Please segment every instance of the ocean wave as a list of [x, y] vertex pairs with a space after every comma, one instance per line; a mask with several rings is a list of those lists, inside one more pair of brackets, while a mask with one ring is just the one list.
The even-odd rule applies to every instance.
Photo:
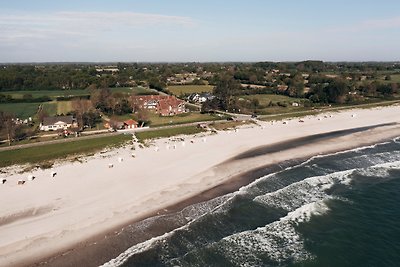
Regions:
[[[259, 178], [251, 183], [240, 188], [237, 193], [243, 195], [252, 193], [253, 195], [257, 189], [257, 185], [264, 183], [268, 181], [282, 173], [299, 168], [304, 167], [315, 170], [319, 170], [321, 173], [326, 174], [333, 172], [335, 172], [338, 166], [333, 166], [336, 168], [328, 168], [324, 166], [321, 166], [317, 163], [322, 159], [328, 159], [332, 157], [343, 155], [356, 152], [356, 154], [348, 158], [340, 158], [340, 163], [341, 167], [349, 167], [353, 169], [356, 163], [359, 167], [369, 167], [369, 166], [399, 159], [400, 161], [400, 153], [391, 151], [386, 154], [364, 155], [360, 155], [361, 152], [372, 149], [392, 143], [391, 141], [383, 142], [351, 149], [330, 153], [317, 155], [313, 156], [306, 160], [298, 164], [291, 166], [285, 168], [281, 170], [264, 176]], [[400, 140], [400, 136], [398, 139]]]
[[350, 175], [355, 169], [349, 170], [321, 176], [311, 177], [292, 184], [276, 191], [255, 197], [254, 201], [269, 207], [279, 208], [289, 212], [308, 204], [328, 198], [327, 190], [338, 184], [349, 185], [351, 181]]
[[400, 161], [396, 161], [392, 162], [389, 162], [375, 165], [365, 169], [358, 169], [354, 172], [364, 177], [382, 178], [386, 178], [390, 176], [390, 170], [391, 170], [395, 169], [400, 170]]
[[[125, 251], [115, 258], [110, 260], [111, 261], [105, 263], [100, 267], [115, 267], [123, 265], [127, 261], [134, 255], [138, 254], [151, 249], [157, 246], [164, 244], [168, 238], [172, 237], [174, 234], [188, 229], [192, 223], [208, 214], [218, 211], [221, 206], [229, 202], [233, 198], [232, 194], [228, 194], [205, 202], [195, 204], [187, 207], [178, 213], [178, 217], [181, 216], [185, 217], [189, 221], [184, 225], [160, 236], [152, 238], [144, 242], [136, 244]], [[143, 229], [146, 228], [147, 224], [163, 216], [156, 216], [158, 217], [153, 217], [146, 220], [141, 224], [140, 224]]]
[[[355, 176], [378, 178], [387, 177], [391, 169], [400, 169], [400, 153], [396, 151], [387, 152], [384, 147], [388, 142], [378, 144], [325, 155], [317, 155], [301, 163], [264, 176], [232, 193], [212, 200], [194, 205], [184, 209], [178, 214], [188, 221], [185, 225], [163, 235], [133, 246], [112, 260], [101, 266], [120, 266], [133, 256], [157, 247], [163, 254], [158, 256], [163, 263], [181, 266], [190, 266], [190, 260], [185, 256], [196, 255], [204, 247], [223, 254], [227, 260], [241, 266], [264, 266], [266, 257], [276, 263], [288, 263], [300, 261], [314, 257], [304, 247], [304, 241], [296, 229], [296, 225], [310, 221], [313, 216], [320, 216], [326, 214], [329, 210], [327, 203], [332, 200], [348, 201], [334, 194], [336, 185], [349, 190], [353, 185], [353, 180]], [[212, 215], [226, 215], [240, 198], [247, 199], [264, 207], [282, 211], [278, 218], [264, 226], [253, 230], [241, 231], [237, 233], [229, 232], [223, 239], [208, 240], [203, 244], [188, 240], [183, 240], [186, 242], [180, 249], [186, 251], [171, 258], [167, 251], [174, 250], [174, 244], [169, 244], [172, 237], [179, 237], [184, 232], [190, 232], [193, 224], [206, 224], [218, 218]], [[300, 172], [305, 173], [289, 179], [282, 179]], [[323, 173], [322, 175], [303, 177], [314, 173]], [[348, 153], [347, 157], [329, 158]], [[337, 169], [348, 168], [352, 166], [360, 167], [337, 171]], [[332, 168], [328, 168], [328, 163], [332, 164]], [[365, 151], [369, 149], [374, 149], [374, 151]]]
[[322, 215], [329, 211], [328, 206], [322, 201], [316, 201], [318, 202], [308, 203], [289, 213], [284, 217], [279, 220], [262, 227], [253, 230], [241, 232], [224, 238], [218, 245], [226, 257], [233, 263], [238, 266], [265, 266], [265, 259], [276, 264], [294, 263], [314, 258], [304, 247], [304, 241], [294, 227], [300, 222], [307, 221], [312, 216]]

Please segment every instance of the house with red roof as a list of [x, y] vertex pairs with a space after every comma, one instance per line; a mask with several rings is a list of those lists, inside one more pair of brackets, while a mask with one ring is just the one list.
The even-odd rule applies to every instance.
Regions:
[[162, 116], [171, 116], [179, 114], [186, 112], [185, 102], [179, 99], [174, 96], [160, 95], [147, 95], [145, 96], [132, 96], [132, 103], [134, 112], [144, 109], [151, 110], [158, 114]]
[[138, 127], [138, 122], [134, 121], [136, 120], [130, 119], [128, 120], [127, 120], [123, 122], [125, 130], [126, 129], [133, 129]]

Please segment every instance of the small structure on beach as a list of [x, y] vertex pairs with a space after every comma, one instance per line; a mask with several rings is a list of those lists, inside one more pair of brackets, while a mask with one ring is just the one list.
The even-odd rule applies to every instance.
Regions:
[[7, 181], [7, 179], [2, 179], [2, 184], [5, 184]]
[[32, 175], [29, 175], [28, 178], [29, 181], [33, 181], [36, 177]]
[[109, 165], [108, 163], [108, 168], [113, 168], [113, 164], [111, 162]]
[[18, 179], [17, 185], [24, 185], [25, 184], [25, 180], [20, 179], [19, 181]]
[[125, 130], [126, 129], [133, 129], [138, 127], [138, 122], [134, 121], [136, 120], [130, 119], [128, 120], [127, 120], [123, 122]]
[[55, 177], [57, 174], [58, 173], [54, 171], [52, 172], [51, 173], [51, 177]]

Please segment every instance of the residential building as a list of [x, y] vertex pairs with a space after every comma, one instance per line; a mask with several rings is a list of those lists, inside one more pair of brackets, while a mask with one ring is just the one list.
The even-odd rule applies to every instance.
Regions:
[[42, 122], [41, 122], [39, 127], [41, 131], [48, 131], [65, 130], [69, 128], [79, 127], [74, 117], [72, 116], [57, 116], [55, 117], [45, 117]]
[[186, 112], [185, 102], [173, 96], [159, 95], [148, 95], [146, 96], [132, 96], [133, 111], [136, 112], [136, 111], [144, 109], [153, 111], [158, 114], [162, 116], [171, 116], [182, 113]]

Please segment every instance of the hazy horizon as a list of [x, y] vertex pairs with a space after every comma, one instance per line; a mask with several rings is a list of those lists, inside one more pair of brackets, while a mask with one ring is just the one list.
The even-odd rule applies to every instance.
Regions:
[[18, 0], [4, 2], [0, 10], [0, 63], [72, 63], [134, 62], [149, 63], [222, 62], [294, 62], [310, 60], [321, 60], [327, 62], [395, 62], [400, 60], [400, 2], [392, 0], [377, 1], [367, 0], [360, 4], [341, 0], [335, 2], [311, 0], [304, 4], [294, 0], [278, 1], [253, 0], [244, 2], [235, 0], [224, 3], [207, 0], [194, 3], [181, 0], [172, 0], [168, 1], [156, 0], [150, 2], [121, 0], [117, 1], [93, 0], [83, 1]]

